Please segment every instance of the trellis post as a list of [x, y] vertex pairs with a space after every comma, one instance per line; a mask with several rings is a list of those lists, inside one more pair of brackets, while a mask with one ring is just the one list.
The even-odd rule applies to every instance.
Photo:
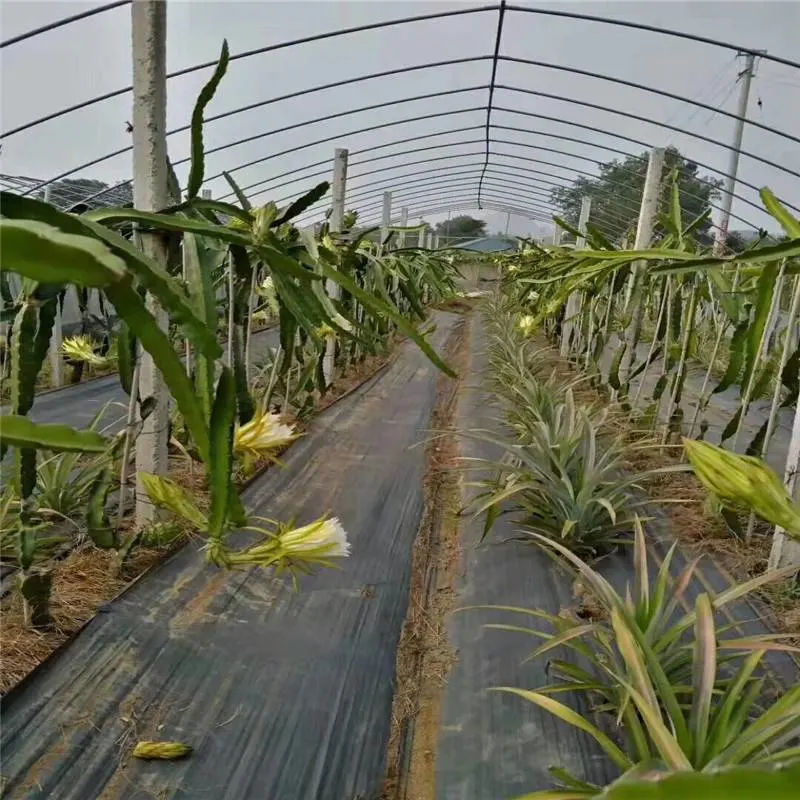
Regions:
[[[134, 206], [142, 211], [159, 211], [169, 205], [166, 135], [166, 3], [161, 0], [138, 0], [132, 4], [133, 103], [133, 184]], [[142, 424], [136, 447], [136, 525], [143, 528], [155, 519], [157, 510], [150, 502], [141, 479], [143, 473], [165, 474], [167, 470], [168, 396], [163, 378], [150, 355], [143, 351], [139, 371], [139, 396], [143, 399], [152, 398], [153, 408]], [[149, 258], [166, 267], [167, 245], [164, 236], [156, 233], [142, 233], [141, 238], [142, 249]], [[163, 330], [167, 331], [167, 315], [151, 295], [146, 298], [147, 306]]]
[[[774, 534], [768, 565], [768, 569], [776, 569], [795, 564], [800, 570], [800, 541], [787, 536], [783, 528], [777, 527]], [[790, 496], [794, 496], [797, 483], [797, 477], [800, 470], [800, 393], [798, 393], [792, 431], [784, 476], [784, 484]]]
[[725, 183], [721, 199], [721, 211], [720, 222], [717, 227], [713, 251], [715, 255], [721, 255], [725, 248], [728, 236], [728, 229], [742, 143], [745, 119], [747, 112], [751, 82], [753, 75], [755, 57], [754, 53], [745, 53], [745, 68], [739, 76], [741, 82], [732, 144], [729, 154], [729, 164], [725, 179]]
[[[56, 306], [56, 313], [49, 345], [48, 355], [50, 367], [50, 383], [53, 388], [60, 388], [63, 384], [63, 360], [61, 351], [63, 340], [63, 324], [61, 303], [57, 301]], [[44, 201], [50, 204], [52, 193], [53, 185], [50, 184], [44, 188]]]
[[[408, 207], [402, 207], [400, 217], [400, 227], [404, 229], [408, 224]], [[398, 246], [401, 248], [405, 247], [406, 241], [406, 231], [402, 230], [399, 234], [398, 241]]]
[[[581, 296], [579, 292], [574, 292], [567, 298], [564, 320], [562, 327], [562, 336], [560, 350], [560, 354], [565, 357], [569, 354], [573, 332], [577, 329], [576, 321], [581, 309]], [[591, 211], [591, 196], [582, 197], [578, 226], [579, 235], [574, 249], [579, 250], [584, 248], [586, 242], [585, 237], [586, 227]]]
[[[634, 250], [642, 250], [650, 246], [657, 218], [662, 174], [666, 152], [664, 148], [653, 148], [650, 153], [642, 196], [634, 246]], [[635, 297], [636, 283], [644, 280], [645, 263], [640, 261], [633, 264], [626, 297], [625, 306], [627, 310], [633, 301], [634, 306], [631, 312], [631, 322], [627, 329], [625, 341], [625, 351], [620, 363], [620, 380], [623, 385], [627, 383], [629, 371], [635, 356], [635, 351], [640, 335], [644, 305]]]
[[390, 191], [383, 192], [382, 221], [380, 233], [380, 246], [381, 252], [386, 247], [385, 242], [389, 234], [389, 229], [391, 226], [391, 218], [392, 196]]
[[[348, 158], [348, 150], [344, 148], [335, 148], [333, 174], [331, 187], [332, 195], [332, 208], [329, 220], [329, 229], [332, 234], [341, 233], [345, 211], [346, 193], [346, 182]], [[323, 374], [326, 384], [330, 385], [333, 378], [336, 341], [333, 337], [327, 339], [325, 353], [323, 361]], [[339, 285], [329, 279], [326, 283], [326, 291], [333, 301], [340, 299], [341, 291]]]

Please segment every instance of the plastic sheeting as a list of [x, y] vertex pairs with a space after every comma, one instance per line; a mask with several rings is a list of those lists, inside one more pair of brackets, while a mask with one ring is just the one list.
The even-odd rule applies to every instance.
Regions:
[[[45, 663], [3, 701], [2, 752], [7, 798], [56, 798], [63, 800], [172, 798], [252, 800], [365, 800], [381, 789], [390, 723], [396, 650], [408, 602], [412, 547], [422, 515], [425, 448], [412, 446], [424, 438], [435, 401], [438, 371], [408, 342], [387, 369], [315, 420], [311, 431], [288, 451], [284, 469], [272, 469], [249, 488], [244, 499], [252, 514], [306, 522], [328, 511], [339, 516], [352, 541], [352, 556], [335, 569], [304, 579], [299, 593], [260, 570], [227, 573], [206, 564], [200, 546], [186, 547], [105, 607], [65, 649]], [[141, 739], [178, 740], [196, 748], [192, 756], [180, 762], [143, 762], [128, 758], [134, 743]], [[432, 344], [441, 351], [457, 317], [439, 312]]]

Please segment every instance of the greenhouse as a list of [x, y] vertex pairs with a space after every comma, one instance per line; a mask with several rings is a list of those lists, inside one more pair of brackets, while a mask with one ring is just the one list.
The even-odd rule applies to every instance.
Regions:
[[693, 3], [665, 24], [664, 4], [242, 3], [122, 0], [110, 3], [6, 4], [0, 47], [5, 87], [0, 184], [0, 716], [0, 795], [11, 798], [334, 800], [752, 800], [800, 797], [800, 136], [800, 61], [794, 60], [800, 5]]

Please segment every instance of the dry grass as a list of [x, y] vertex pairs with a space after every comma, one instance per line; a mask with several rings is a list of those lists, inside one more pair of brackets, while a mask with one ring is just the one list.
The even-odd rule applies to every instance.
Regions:
[[15, 591], [2, 608], [2, 636], [0, 640], [0, 692], [5, 693], [73, 635], [95, 614], [98, 607], [114, 597], [135, 577], [145, 571], [163, 558], [163, 551], [149, 548], [138, 548], [120, 573], [116, 573], [114, 552], [101, 550], [89, 545], [84, 545], [70, 552], [68, 556], [54, 565], [51, 607], [54, 624], [52, 630], [36, 631], [25, 628], [23, 622], [22, 601]]
[[[387, 761], [387, 776], [382, 795], [383, 799], [433, 800], [435, 793], [435, 766], [444, 686], [455, 656], [447, 641], [446, 621], [456, 602], [455, 582], [460, 556], [458, 519], [461, 497], [458, 473], [454, 468], [458, 460], [458, 448], [453, 426], [459, 383], [441, 374], [437, 388], [437, 398], [431, 425], [435, 431], [446, 432], [429, 442], [426, 450], [425, 511], [414, 545], [409, 604], [397, 652], [392, 718]], [[447, 345], [445, 359], [462, 374], [465, 363], [467, 322], [456, 329]]]
[[[54, 564], [51, 606], [54, 624], [51, 630], [31, 630], [24, 627], [22, 601], [15, 591], [0, 605], [0, 693], [4, 694], [74, 635], [96, 612], [98, 607], [114, 598], [131, 582], [185, 543], [191, 534], [191, 530], [185, 529], [163, 547], [135, 547], [120, 572], [116, 569], [115, 554], [111, 551], [98, 549], [90, 544], [82, 545]], [[345, 397], [391, 362], [391, 355], [369, 356], [337, 378], [328, 393], [315, 404], [315, 412], [319, 412]], [[205, 466], [174, 450], [170, 457], [169, 476], [191, 493], [200, 510], [207, 510], [209, 503]], [[264, 459], [256, 463], [245, 475], [241, 470], [234, 477], [240, 488], [258, 477], [272, 465], [272, 461]], [[131, 530], [132, 521], [126, 518], [120, 532], [123, 537]]]

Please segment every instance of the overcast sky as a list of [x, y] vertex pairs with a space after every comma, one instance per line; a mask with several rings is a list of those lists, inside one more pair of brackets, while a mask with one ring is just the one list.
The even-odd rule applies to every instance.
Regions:
[[[377, 220], [381, 193], [395, 183], [395, 211], [408, 204], [414, 222], [429, 202], [409, 182], [424, 177], [434, 197], [474, 199], [483, 158], [485, 111], [468, 111], [357, 134], [356, 130], [409, 117], [486, 106], [492, 62], [484, 60], [366, 81], [251, 110], [205, 126], [207, 147], [334, 113], [388, 101], [387, 107], [304, 126], [209, 155], [206, 176], [229, 169], [243, 186], [332, 157], [334, 146], [350, 149], [349, 207], [361, 208], [364, 221]], [[492, 129], [490, 169], [484, 196], [519, 207], [547, 206], [548, 181], [569, 180], [615, 155], [601, 146], [639, 153], [643, 148], [607, 134], [566, 125], [569, 120], [657, 145], [674, 144], [688, 157], [723, 171], [728, 165], [726, 149], [643, 121], [507, 89], [496, 89], [492, 114], [491, 123], [524, 130]], [[500, 54], [599, 72], [669, 91], [734, 112], [738, 91], [735, 79], [744, 62], [730, 50], [618, 27], [517, 12], [507, 12]], [[428, 62], [492, 54], [498, 16], [496, 11], [379, 29], [234, 61], [206, 115], [346, 78]], [[2, 127], [4, 131], [58, 109], [131, 84], [130, 8], [122, 7], [3, 49], [2, 55]], [[376, 21], [479, 5], [453, 2], [215, 2], [170, 0], [168, 10], [168, 67], [170, 71], [216, 58], [224, 36], [234, 53], [313, 34]], [[657, 25], [713, 37], [797, 60], [800, 2], [750, 2], [517, 3], [531, 7], [561, 9]], [[0, 169], [5, 173], [44, 179], [131, 143], [124, 125], [132, 116], [128, 94], [4, 139]], [[727, 143], [732, 135], [732, 119], [643, 91], [543, 67], [500, 62], [497, 84], [572, 97], [669, 123]], [[800, 131], [800, 71], [764, 60], [758, 63], [748, 115], [756, 121], [798, 135]], [[91, 7], [86, 3], [1, 0], [3, 39]], [[800, 173], [800, 144], [747, 125], [743, 148]], [[800, 207], [800, 179], [745, 156], [740, 165], [740, 177], [756, 186], [769, 185], [780, 196]], [[211, 71], [205, 70], [168, 82], [168, 128], [187, 124], [196, 95]], [[273, 189], [288, 178], [273, 180], [254, 201], [280, 200], [327, 177], [325, 165], [307, 170], [305, 180]], [[78, 173], [113, 183], [131, 176], [129, 152]], [[737, 200], [732, 211], [756, 225], [774, 226], [763, 213]], [[175, 162], [189, 155], [187, 134], [169, 137], [169, 155]], [[240, 164], [321, 139], [331, 140], [240, 169]], [[514, 214], [509, 230], [519, 235], [535, 231], [537, 223]], [[473, 211], [495, 230], [505, 228], [505, 214]], [[440, 98], [402, 102], [415, 95], [481, 86]], [[454, 130], [473, 129], [394, 145], [392, 141]], [[228, 190], [222, 178], [207, 184], [218, 197]], [[756, 191], [739, 185], [737, 192], [758, 203]], [[554, 117], [564, 122], [544, 120], [512, 112], [516, 110]], [[587, 139], [592, 146], [565, 140], [559, 136]], [[531, 189], [512, 188], [507, 181], [526, 183]], [[359, 179], [360, 173], [392, 167]], [[429, 149], [408, 155], [400, 152], [424, 147]], [[546, 178], [520, 169], [550, 173]], [[393, 152], [393, 157], [360, 163]], [[425, 213], [434, 222], [445, 215]], [[731, 228], [748, 227], [733, 219]]]

